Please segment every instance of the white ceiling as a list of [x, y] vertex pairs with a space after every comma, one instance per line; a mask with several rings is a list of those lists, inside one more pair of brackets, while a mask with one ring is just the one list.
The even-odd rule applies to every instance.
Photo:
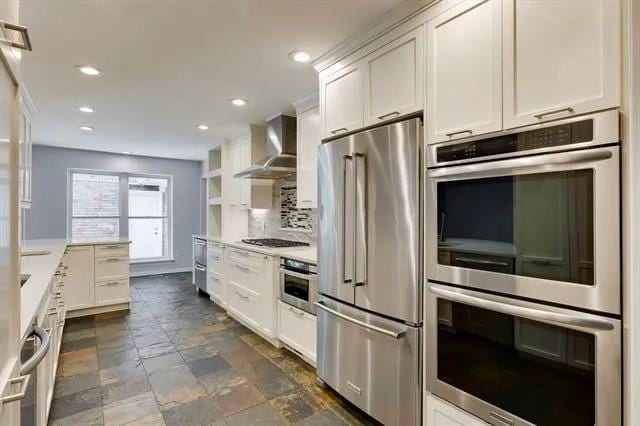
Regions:
[[[260, 122], [276, 112], [293, 112], [291, 103], [317, 90], [317, 75], [311, 64], [297, 64], [288, 59], [288, 52], [298, 49], [308, 51], [314, 59], [323, 54], [396, 5], [399, 0], [94, 0], [22, 0], [20, 8], [21, 22], [29, 27], [34, 50], [23, 55], [26, 84], [37, 109], [33, 133], [35, 143], [76, 148], [186, 159], [204, 159], [206, 150], [237, 130], [244, 124]], [[103, 76], [94, 79], [80, 73], [73, 67], [80, 64], [93, 64], [104, 70]], [[241, 108], [231, 106], [227, 99], [235, 96], [246, 98], [250, 104]], [[96, 109], [94, 114], [85, 114], [78, 111], [78, 106], [87, 104]], [[78, 125], [95, 126], [93, 134], [82, 133]], [[211, 129], [205, 132], [195, 129], [198, 123], [207, 123]]]

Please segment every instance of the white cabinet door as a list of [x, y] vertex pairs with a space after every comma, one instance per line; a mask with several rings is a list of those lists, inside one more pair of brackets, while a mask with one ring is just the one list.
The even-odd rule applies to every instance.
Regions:
[[299, 114], [297, 118], [297, 203], [296, 208], [317, 208], [317, 151], [321, 142], [320, 127], [320, 116], [319, 109], [317, 107]]
[[95, 303], [97, 306], [101, 306], [122, 303], [126, 303], [130, 302], [129, 279], [119, 279], [117, 280], [113, 280], [101, 282], [96, 282], [95, 287]]
[[95, 302], [94, 277], [94, 246], [72, 246], [67, 248], [67, 267], [65, 281], [65, 303], [68, 310], [80, 309], [93, 307]]
[[618, 106], [620, 105], [621, 43], [621, 3], [616, 0], [593, 0], [587, 1], [561, 0], [552, 1], [540, 0], [503, 0], [504, 84], [504, 113], [505, 129]]
[[[0, 107], [0, 168], [2, 175], [2, 184], [0, 184], [0, 397], [5, 397], [19, 392], [22, 383], [19, 378], [20, 310], [19, 257], [19, 240], [18, 229], [19, 225], [18, 208], [19, 171], [18, 154], [19, 121], [18, 88], [14, 81], [11, 70], [18, 70], [17, 61], [6, 41], [9, 37], [0, 29]], [[19, 426], [20, 401], [0, 403], [0, 426]], [[3, 2], [0, 8], [1, 17], [16, 22], [17, 14], [17, 1]]]
[[426, 396], [425, 413], [425, 426], [486, 426], [486, 423], [462, 410], [429, 394]]
[[369, 55], [363, 60], [364, 82], [364, 102], [365, 108], [364, 125], [371, 125], [403, 115], [421, 110], [423, 103], [423, 88], [424, 74], [423, 70], [424, 56], [424, 28], [421, 26]]
[[358, 129], [363, 127], [363, 109], [364, 105], [363, 94], [363, 82], [362, 73], [358, 63], [346, 67], [322, 79], [320, 83], [320, 104], [322, 120], [322, 137], [327, 138]]
[[280, 340], [305, 357], [313, 362], [316, 362], [316, 338], [317, 322], [316, 317], [296, 308], [279, 301], [278, 335]]
[[427, 143], [435, 143], [462, 137], [500, 130], [502, 125], [501, 20], [501, 0], [473, 0], [466, 1], [427, 23], [427, 104], [426, 113]]

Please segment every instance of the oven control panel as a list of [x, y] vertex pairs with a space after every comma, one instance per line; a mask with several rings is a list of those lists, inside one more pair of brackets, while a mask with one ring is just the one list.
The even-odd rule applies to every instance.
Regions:
[[588, 119], [579, 122], [569, 123], [485, 139], [440, 147], [437, 151], [437, 162], [448, 162], [532, 150], [593, 141], [593, 119]]

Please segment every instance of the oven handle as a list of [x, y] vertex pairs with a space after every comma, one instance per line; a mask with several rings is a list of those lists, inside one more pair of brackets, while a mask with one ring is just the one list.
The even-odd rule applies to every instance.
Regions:
[[587, 162], [607, 160], [613, 157], [613, 152], [608, 149], [598, 149], [596, 150], [574, 152], [558, 153], [497, 161], [468, 165], [448, 167], [429, 171], [429, 177], [434, 178], [460, 176], [483, 172], [492, 171], [558, 164], [587, 163]]
[[533, 308], [514, 305], [494, 300], [488, 294], [481, 297], [461, 289], [451, 290], [433, 284], [429, 286], [431, 292], [448, 300], [474, 306], [485, 309], [530, 319], [582, 327], [590, 329], [608, 331], [614, 329], [614, 325], [606, 320], [577, 315], [569, 315]]
[[307, 280], [317, 280], [317, 276], [314, 274], [304, 274], [296, 272], [287, 269], [281, 268], [280, 267], [280, 272], [286, 275], [288, 275], [299, 278]]
[[335, 316], [352, 323], [357, 325], [396, 339], [400, 339], [406, 334], [406, 330], [399, 331], [395, 331], [373, 325], [349, 316], [330, 308], [324, 304], [320, 301], [314, 303], [314, 305], [323, 310]]

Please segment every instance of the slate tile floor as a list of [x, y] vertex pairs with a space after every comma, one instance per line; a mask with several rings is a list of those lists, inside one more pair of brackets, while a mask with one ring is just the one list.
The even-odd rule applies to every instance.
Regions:
[[196, 294], [191, 283], [191, 273], [135, 278], [131, 280], [131, 312], [107, 314], [67, 321], [65, 328], [50, 417], [50, 425], [271, 425], [326, 425], [371, 424], [370, 420], [332, 392], [318, 387], [314, 369], [286, 350], [276, 348], [231, 318], [221, 309], [206, 298]]

